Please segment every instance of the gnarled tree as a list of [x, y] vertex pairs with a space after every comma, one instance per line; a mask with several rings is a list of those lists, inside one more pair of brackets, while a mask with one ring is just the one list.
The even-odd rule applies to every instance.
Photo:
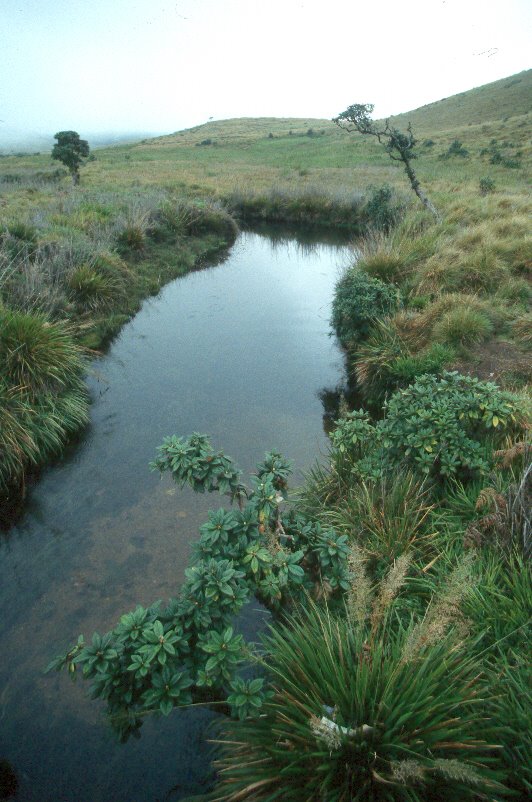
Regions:
[[392, 160], [402, 162], [413, 190], [426, 209], [439, 221], [441, 216], [433, 204], [422, 190], [419, 182], [411, 163], [417, 156], [413, 149], [417, 141], [414, 136], [410, 123], [406, 133], [391, 126], [388, 119], [383, 124], [372, 120], [370, 116], [374, 108], [373, 104], [353, 104], [332, 120], [340, 127], [349, 132], [357, 132], [361, 134], [374, 136], [382, 144]]

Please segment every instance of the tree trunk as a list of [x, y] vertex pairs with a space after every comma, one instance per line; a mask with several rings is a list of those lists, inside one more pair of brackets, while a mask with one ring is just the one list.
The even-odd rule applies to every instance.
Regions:
[[433, 204], [421, 189], [420, 184], [410, 163], [407, 158], [402, 158], [405, 165], [405, 170], [410, 181], [413, 190], [426, 209], [433, 215], [437, 222], [441, 222], [442, 219], [440, 214]]

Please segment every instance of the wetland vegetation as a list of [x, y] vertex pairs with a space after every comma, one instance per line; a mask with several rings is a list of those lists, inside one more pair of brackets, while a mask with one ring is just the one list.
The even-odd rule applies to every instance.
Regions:
[[[7, 157], [1, 162], [2, 236], [0, 259], [0, 417], [0, 491], [23, 482], [29, 467], [46, 461], [86, 419], [82, 366], [94, 349], [104, 346], [148, 294], [234, 240], [237, 225], [276, 220], [349, 229], [354, 234], [351, 263], [337, 282], [331, 324], [345, 352], [347, 386], [338, 406], [326, 460], [317, 462], [296, 494], [289, 491], [290, 466], [277, 450], [268, 454], [250, 481], [204, 435], [168, 432], [152, 466], [183, 487], [219, 493], [229, 502], [202, 524], [180, 592], [162, 606], [146, 603], [125, 614], [110, 632], [77, 642], [51, 665], [92, 681], [92, 694], [105, 700], [113, 727], [126, 739], [151, 715], [168, 716], [177, 706], [212, 705], [230, 714], [219, 723], [218, 779], [210, 798], [223, 801], [324, 800], [526, 799], [532, 791], [529, 674], [526, 647], [532, 603], [530, 576], [530, 310], [532, 247], [529, 233], [530, 99], [531, 71], [428, 106], [407, 116], [418, 138], [416, 172], [439, 212], [437, 218], [412, 204], [402, 175], [376, 143], [347, 134], [324, 120], [240, 120], [215, 123], [157, 139], [98, 151], [77, 188], [49, 168], [45, 157]], [[234, 618], [252, 596], [271, 612], [271, 630], [260, 645], [243, 640]], [[345, 401], [354, 387], [359, 409]]]

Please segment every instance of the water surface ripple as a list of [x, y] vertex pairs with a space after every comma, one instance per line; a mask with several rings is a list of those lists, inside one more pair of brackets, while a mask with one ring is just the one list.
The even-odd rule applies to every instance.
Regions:
[[42, 676], [48, 661], [76, 639], [78, 634], [111, 628], [126, 610], [175, 595], [187, 563], [189, 547], [209, 509], [220, 505], [219, 499], [176, 490], [166, 476], [162, 481], [146, 467], [164, 436], [198, 431], [210, 434], [214, 444], [236, 460], [246, 475], [269, 449], [277, 449], [305, 470], [326, 446], [319, 391], [342, 380], [342, 356], [328, 331], [333, 287], [347, 256], [342, 245], [305, 242], [244, 232], [223, 264], [190, 274], [167, 285], [156, 298], [147, 300], [135, 318], [125, 326], [105, 356], [93, 363], [89, 383], [94, 400], [90, 426], [79, 444], [58, 464], [46, 471], [34, 490], [22, 521], [0, 540], [0, 757], [9, 761], [19, 777], [19, 802], [149, 802], [175, 800], [201, 790], [209, 759], [205, 732], [212, 715], [208, 710], [176, 712], [166, 719], [147, 719], [140, 740], [118, 745], [106, 724], [102, 704], [88, 701], [85, 687], [63, 675]]

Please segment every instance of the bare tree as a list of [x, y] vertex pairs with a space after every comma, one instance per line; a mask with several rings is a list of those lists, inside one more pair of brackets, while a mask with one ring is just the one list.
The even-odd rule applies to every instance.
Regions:
[[440, 214], [432, 203], [422, 190], [411, 163], [417, 156], [413, 150], [416, 142], [410, 123], [406, 134], [389, 125], [389, 119], [379, 125], [370, 116], [374, 108], [373, 104], [353, 104], [332, 120], [340, 127], [349, 132], [357, 132], [361, 134], [374, 136], [382, 144], [392, 160], [402, 162], [413, 190], [426, 209], [431, 212], [437, 221], [441, 220]]

